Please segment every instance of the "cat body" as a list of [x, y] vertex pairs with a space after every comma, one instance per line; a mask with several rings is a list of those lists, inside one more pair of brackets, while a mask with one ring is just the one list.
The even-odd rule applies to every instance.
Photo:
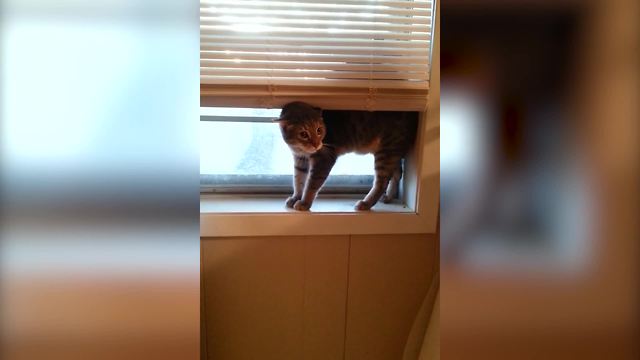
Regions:
[[363, 200], [357, 202], [355, 208], [359, 210], [368, 210], [380, 200], [387, 203], [397, 196], [398, 186], [402, 173], [402, 160], [414, 143], [418, 119], [417, 112], [381, 112], [327, 110], [323, 111], [303, 102], [293, 102], [284, 106], [278, 120], [283, 138], [292, 151], [294, 158], [294, 193], [286, 200], [286, 205], [297, 210], [308, 210], [339, 156], [351, 152], [362, 154], [373, 153], [375, 160], [375, 178], [372, 188]]

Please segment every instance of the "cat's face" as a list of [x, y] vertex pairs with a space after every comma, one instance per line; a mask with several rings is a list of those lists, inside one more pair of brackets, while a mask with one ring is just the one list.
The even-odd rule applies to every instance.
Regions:
[[280, 120], [279, 122], [283, 138], [292, 151], [299, 154], [312, 154], [321, 149], [323, 145], [322, 144], [325, 134], [325, 128], [324, 123], [321, 117], [315, 117], [317, 118], [298, 120], [300, 119], [286, 120]]
[[314, 153], [322, 148], [322, 142], [326, 133], [321, 110], [303, 102], [294, 102], [284, 105], [279, 119], [276, 119], [280, 126], [282, 135], [284, 140], [294, 153], [302, 155], [309, 155]]

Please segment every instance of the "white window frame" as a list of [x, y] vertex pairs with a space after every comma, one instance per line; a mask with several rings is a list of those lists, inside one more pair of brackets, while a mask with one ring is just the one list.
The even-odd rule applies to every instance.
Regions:
[[[412, 210], [407, 211], [399, 204], [397, 210], [376, 210], [365, 212], [346, 211], [326, 212], [299, 212], [284, 208], [284, 196], [211, 195], [201, 194], [200, 232], [202, 237], [209, 237], [301, 235], [372, 234], [435, 233], [438, 219], [439, 198], [439, 84], [432, 87], [429, 103], [429, 110], [420, 114], [419, 133], [413, 153], [407, 158], [404, 179], [406, 205]], [[242, 208], [224, 212], [219, 205], [232, 199]], [[342, 199], [337, 197], [326, 201], [335, 203], [337, 208], [344, 208], [344, 202], [354, 203], [355, 198]], [[269, 210], [254, 211], [258, 199], [268, 203]], [[431, 76], [440, 78], [434, 70]]]
[[[336, 211], [318, 212], [300, 212], [284, 208], [284, 197], [267, 197], [237, 195], [231, 199], [228, 195], [213, 195], [201, 194], [200, 233], [202, 237], [269, 236], [310, 235], [435, 233], [437, 229], [439, 208], [440, 166], [439, 143], [440, 103], [439, 11], [436, 11], [435, 16], [431, 56], [432, 56], [429, 95], [427, 108], [420, 114], [418, 134], [413, 151], [406, 160], [404, 178], [404, 198], [409, 211], [401, 205], [391, 208], [361, 212], [339, 210], [344, 208], [345, 201], [356, 202], [339, 198], [323, 200], [336, 205]], [[234, 200], [237, 206], [232, 210], [224, 210], [225, 201]], [[258, 199], [263, 206], [257, 207]]]

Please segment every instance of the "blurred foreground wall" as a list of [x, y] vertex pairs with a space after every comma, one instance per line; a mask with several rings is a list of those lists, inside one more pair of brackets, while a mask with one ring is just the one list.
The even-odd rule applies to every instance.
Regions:
[[197, 125], [199, 120], [198, 11], [196, 2], [145, 1], [83, 1], [1, 0], [0, 17], [0, 341], [0, 359], [196, 359], [199, 354], [199, 210]]
[[442, 3], [442, 72], [441, 159], [442, 303], [442, 359], [638, 359], [638, 218], [638, 83], [639, 55], [638, 2], [621, 0], [603, 1], [471, 1], [449, 0]]

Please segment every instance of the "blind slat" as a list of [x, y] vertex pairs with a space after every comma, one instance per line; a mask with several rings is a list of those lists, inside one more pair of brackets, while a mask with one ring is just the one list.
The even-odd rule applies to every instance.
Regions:
[[[327, 11], [312, 9], [299, 9], [288, 7], [282, 7], [270, 6], [266, 8], [258, 8], [244, 7], [244, 3], [240, 3], [235, 7], [218, 8], [216, 13], [223, 13], [228, 15], [241, 16], [263, 16], [286, 17], [304, 16], [323, 15], [330, 15], [333, 13]], [[397, 16], [410, 16], [431, 17], [431, 11], [423, 9], [412, 9], [391, 8], [383, 10], [362, 10], [344, 9], [344, 13], [353, 16], [360, 16], [364, 18], [374, 16], [377, 14], [385, 14]], [[201, 13], [203, 15], [214, 12], [208, 10]]]
[[337, 62], [352, 63], [367, 64], [371, 63], [376, 64], [421, 64], [426, 68], [430, 58], [421, 56], [385, 56], [351, 55], [315, 54], [314, 55], [274, 53], [249, 53], [225, 51], [201, 51], [200, 59], [223, 59], [256, 60], [269, 61], [273, 60], [278, 61], [294, 61], [325, 62]]
[[409, 80], [428, 80], [428, 74], [425, 72], [416, 72], [396, 71], [388, 72], [366, 71], [344, 71], [322, 70], [306, 70], [274, 69], [247, 69], [225, 68], [201, 68], [201, 75], [210, 76], [219, 76], [268, 77], [280, 78], [283, 77], [304, 77], [330, 79], [356, 79]]
[[203, 84], [201, 88], [201, 106], [280, 108], [285, 104], [294, 101], [306, 101], [324, 109], [378, 110], [420, 111], [424, 110], [428, 89], [379, 88], [374, 91], [367, 87], [298, 86], [300, 85], [290, 86], [281, 84], [277, 86], [259, 85], [254, 84], [244, 85], [232, 84], [228, 85], [220, 84], [211, 85]]
[[[201, 80], [214, 80], [216, 84], [220, 84], [235, 85], [239, 84], [256, 85], [274, 85], [272, 84], [303, 86], [340, 87], [370, 88], [372, 83], [368, 80], [354, 80], [336, 79], [314, 78], [308, 78], [284, 77], [280, 78], [264, 77], [252, 77], [230, 76], [223, 77], [215, 76], [201, 75]], [[394, 88], [417, 89], [428, 89], [428, 82], [422, 81], [414, 81], [378, 80], [376, 83], [376, 88], [394, 89]]]
[[[367, 14], [374, 14], [378, 13], [382, 14], [397, 15], [431, 16], [431, 8], [418, 5], [414, 8], [406, 7], [394, 7], [378, 5], [364, 5], [339, 3], [338, 1], [331, 3], [323, 3], [303, 2], [289, 3], [270, 1], [243, 1], [233, 0], [229, 1], [217, 0], [201, 0], [201, 9], [212, 8], [208, 6], [213, 6], [223, 12], [228, 14], [237, 13], [246, 14], [252, 10], [258, 10], [263, 14], [272, 14], [272, 11], [285, 11], [294, 14], [303, 12], [307, 13], [318, 12], [345, 12]], [[410, 0], [404, 3], [410, 3]]]
[[308, 62], [284, 61], [259, 61], [232, 59], [202, 59], [199, 65], [203, 68], [225, 68], [248, 69], [252, 68], [267, 69], [298, 69], [321, 70], [369, 71], [405, 71], [422, 72], [425, 68], [421, 65], [382, 64], [362, 64], [348, 63]]
[[[396, 7], [411, 8], [415, 7], [420, 8], [426, 8], [431, 9], [433, 1], [416, 0], [410, 1], [402, 0], [398, 1], [388, 0], [303, 0], [302, 2], [309, 4], [320, 4], [324, 5], [329, 4], [340, 6], [341, 5], [370, 6], [377, 6]], [[213, 5], [222, 3], [222, 0], [200, 0], [201, 5]], [[277, 3], [293, 3], [297, 5], [302, 1], [298, 0], [278, 0]], [[273, 3], [276, 1], [266, 0], [254, 0], [253, 3], [264, 3], [268, 2]], [[228, 0], [223, 3], [228, 3], [232, 1]]]
[[[431, 15], [419, 16], [415, 15], [409, 16], [395, 16], [387, 14], [346, 13], [317, 12], [310, 13], [296, 13], [295, 19], [328, 20], [337, 20], [355, 22], [376, 22], [406, 24], [431, 24]], [[265, 18], [263, 11], [253, 11], [251, 10], [244, 12], [240, 15], [241, 11], [235, 11], [227, 13], [221, 13], [218, 9], [204, 8], [200, 11], [201, 17], [207, 17], [220, 16], [228, 19], [233, 18]], [[269, 18], [280, 19], [292, 19], [292, 13], [285, 13], [271, 12]]]
[[214, 43], [221, 44], [225, 43], [238, 44], [263, 44], [302, 45], [312, 45], [337, 47], [344, 46], [357, 46], [374, 47], [381, 46], [386, 47], [409, 48], [430, 48], [430, 40], [389, 40], [391, 39], [382, 40], [337, 38], [331, 39], [324, 38], [294, 37], [244, 36], [222, 35], [211, 35], [203, 34], [200, 36], [202, 44], [209, 44]]
[[259, 17], [282, 18], [289, 18], [302, 17], [322, 19], [334, 19], [343, 17], [361, 21], [370, 20], [380, 20], [380, 17], [415, 18], [422, 22], [426, 18], [431, 18], [432, 14], [429, 10], [417, 13], [410, 9], [391, 12], [384, 11], [376, 12], [354, 12], [350, 11], [344, 12], [311, 11], [307, 11], [284, 9], [279, 9], [275, 10], [271, 9], [233, 8], [219, 8], [215, 9], [209, 8], [201, 8], [200, 15], [207, 16], [223, 14], [227, 16], [240, 17]]
[[[282, 26], [289, 27], [294, 26], [300, 29], [335, 29], [335, 28], [355, 30], [370, 30], [390, 32], [396, 31], [399, 32], [429, 32], [431, 29], [430, 25], [424, 24], [413, 24], [409, 25], [389, 23], [380, 21], [378, 22], [348, 22], [340, 20], [321, 20], [299, 19], [283, 19], [271, 18], [262, 20], [260, 25], [265, 27], [273, 27]], [[248, 27], [254, 26], [255, 22], [251, 22], [251, 18], [244, 19], [240, 22], [235, 23], [231, 23], [222, 17], [210, 17], [206, 16], [200, 18], [200, 24], [227, 27], [233, 31], [242, 31]]]
[[[383, 40], [387, 39], [394, 40], [430, 40], [432, 36], [428, 33], [414, 32], [410, 33], [365, 31], [347, 30], [340, 29], [329, 31], [326, 29], [300, 29], [293, 27], [272, 27], [267, 31], [255, 32], [255, 34], [260, 34], [261, 36], [273, 34], [280, 34], [275, 36], [279, 36], [283, 35], [290, 36], [297, 36], [302, 38], [310, 36], [324, 36], [328, 38], [340, 38], [377, 40], [378, 39]], [[223, 26], [201, 25], [200, 30], [200, 35], [217, 35], [224, 34], [237, 35], [242, 33]]]
[[206, 51], [234, 51], [277, 53], [296, 53], [319, 54], [334, 54], [338, 53], [348, 55], [370, 55], [374, 54], [379, 55], [397, 55], [395, 56], [410, 55], [417, 56], [422, 55], [426, 56], [428, 53], [428, 48], [404, 48], [362, 47], [344, 46], [338, 47], [306, 45], [294, 46], [296, 45], [277, 45], [235, 44], [224, 44], [206, 43], [201, 45], [200, 49]]

